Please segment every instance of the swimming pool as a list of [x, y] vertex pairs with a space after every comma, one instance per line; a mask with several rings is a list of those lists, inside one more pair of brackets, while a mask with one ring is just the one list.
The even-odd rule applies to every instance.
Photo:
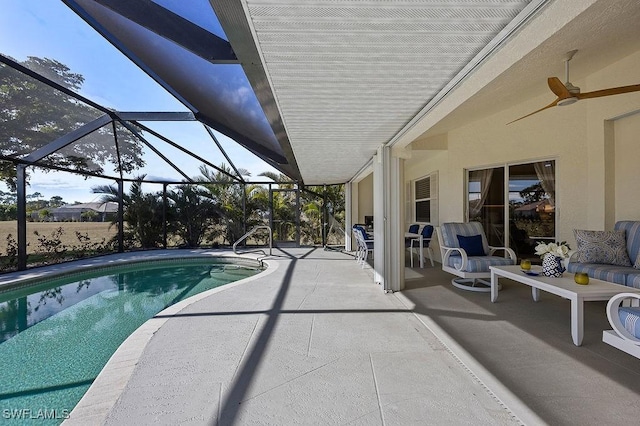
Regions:
[[232, 263], [228, 260], [217, 260], [214, 264], [210, 258], [147, 262], [73, 275], [6, 292], [0, 293], [0, 419], [23, 424], [59, 424], [67, 417], [120, 344], [142, 324], [167, 307], [201, 292], [260, 273], [258, 264]]

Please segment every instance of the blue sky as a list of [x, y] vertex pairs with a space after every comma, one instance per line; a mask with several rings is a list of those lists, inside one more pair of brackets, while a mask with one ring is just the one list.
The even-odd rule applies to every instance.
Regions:
[[[158, 85], [60, 1], [44, 0], [2, 0], [3, 13], [0, 17], [0, 53], [22, 61], [29, 56], [45, 57], [57, 60], [69, 67], [72, 72], [82, 74], [86, 80], [80, 93], [103, 106], [122, 111], [187, 111], [185, 107]], [[91, 193], [91, 186], [109, 184], [114, 182], [63, 173], [32, 173], [28, 193], [41, 192], [46, 200], [57, 194], [68, 202], [79, 201], [83, 202], [95, 199], [96, 195]], [[226, 161], [207, 135], [202, 125], [197, 123], [145, 123], [155, 130], [217, 165]], [[236, 166], [249, 170], [253, 176], [265, 171], [277, 171], [225, 136], [216, 132], [219, 141]], [[208, 0], [189, 0], [190, 19], [218, 35], [223, 35], [221, 29], [210, 21], [204, 21], [206, 14], [201, 12], [208, 7]], [[151, 154], [145, 157], [148, 166], [135, 174], [145, 173], [149, 176], [168, 177], [180, 180], [181, 176], [174, 172], [163, 162]], [[191, 176], [198, 175], [199, 162], [170, 149], [162, 149], [166, 153], [172, 153], [171, 158]], [[185, 0], [157, 0], [156, 2], [174, 10], [185, 7]], [[150, 185], [146, 190], [153, 191], [158, 189]]]

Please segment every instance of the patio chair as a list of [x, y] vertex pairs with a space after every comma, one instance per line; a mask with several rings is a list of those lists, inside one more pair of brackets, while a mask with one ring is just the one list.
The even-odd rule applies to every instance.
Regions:
[[[425, 249], [429, 256], [430, 262], [432, 267], [434, 266], [433, 257], [433, 252], [430, 246], [430, 244], [434, 230], [434, 227], [431, 225], [424, 225], [420, 233], [422, 237], [423, 254]], [[409, 248], [411, 257], [410, 264], [413, 269], [413, 259], [414, 251], [419, 257], [420, 238], [405, 238], [405, 247]], [[409, 233], [418, 234], [419, 225], [412, 225], [409, 229]], [[413, 226], [416, 226], [415, 230], [411, 230]], [[415, 249], [419, 249], [416, 252]]]
[[[466, 223], [444, 223], [437, 229], [437, 233], [442, 257], [442, 270], [460, 277], [452, 279], [452, 285], [461, 289], [479, 292], [490, 292], [490, 266], [514, 265], [516, 261], [516, 255], [512, 249], [505, 247], [495, 247], [489, 246], [481, 222], [470, 222]], [[503, 250], [508, 257], [492, 255], [499, 250]]]
[[356, 240], [357, 245], [356, 256], [356, 260], [361, 263], [363, 268], [369, 256], [369, 252], [373, 255], [374, 244], [373, 239], [370, 238], [363, 227], [356, 224], [353, 228], [353, 233]]
[[[606, 309], [608, 320], [613, 330], [603, 330], [603, 342], [615, 347], [635, 357], [640, 359], [640, 306], [640, 294], [636, 293], [620, 293], [609, 300]], [[626, 301], [631, 301], [634, 306], [621, 306]]]

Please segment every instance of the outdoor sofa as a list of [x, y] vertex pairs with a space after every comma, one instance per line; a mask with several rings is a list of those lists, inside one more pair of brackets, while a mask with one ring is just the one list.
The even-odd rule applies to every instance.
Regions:
[[584, 272], [594, 278], [616, 283], [621, 285], [621, 293], [613, 297], [607, 304], [607, 316], [613, 330], [603, 330], [603, 341], [640, 359], [640, 299], [640, 294], [636, 293], [625, 292], [625, 288], [640, 289], [640, 221], [618, 221], [614, 227], [614, 231], [588, 231], [574, 230], [579, 249], [570, 257], [567, 267], [569, 273]]
[[640, 221], [618, 221], [615, 225], [613, 231], [595, 231], [575, 230], [574, 232], [578, 246], [576, 250], [568, 260], [567, 269], [569, 273], [583, 272], [594, 278], [622, 285], [628, 287], [640, 288], [640, 260], [638, 256], [640, 252]]

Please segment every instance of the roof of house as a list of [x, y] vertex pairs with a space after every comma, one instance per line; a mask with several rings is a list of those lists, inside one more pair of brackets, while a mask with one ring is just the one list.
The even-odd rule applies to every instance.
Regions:
[[101, 213], [116, 213], [118, 210], [118, 203], [114, 202], [89, 202], [91, 203], [70, 204], [64, 205], [57, 208], [52, 209], [52, 213], [64, 213], [81, 212], [91, 210]]

